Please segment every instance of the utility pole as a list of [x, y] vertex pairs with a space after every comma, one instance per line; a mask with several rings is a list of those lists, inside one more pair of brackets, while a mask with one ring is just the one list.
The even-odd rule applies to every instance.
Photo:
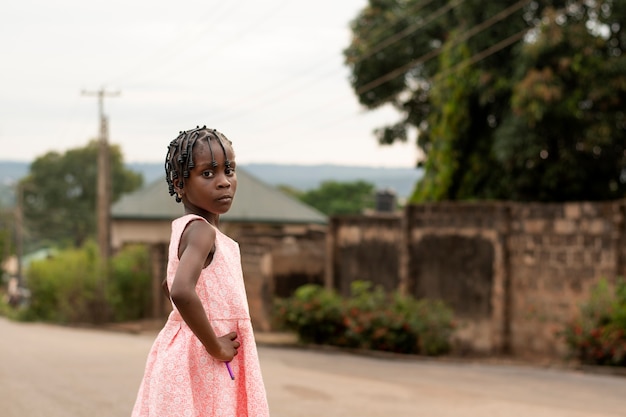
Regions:
[[24, 236], [23, 213], [24, 205], [23, 207], [24, 193], [23, 186], [18, 179], [16, 186], [16, 195], [15, 218], [16, 246], [17, 268], [17, 273], [18, 285], [21, 289], [24, 283], [23, 270], [23, 265], [24, 251], [23, 246]]
[[102, 261], [106, 264], [110, 256], [110, 213], [111, 191], [111, 176], [110, 159], [108, 141], [108, 120], [104, 113], [103, 105], [104, 97], [115, 97], [120, 95], [120, 92], [106, 92], [103, 88], [98, 91], [93, 92], [83, 91], [81, 95], [90, 96], [96, 96], [98, 99], [99, 121], [99, 136], [98, 140], [99, 146], [98, 152], [97, 177], [97, 239]]

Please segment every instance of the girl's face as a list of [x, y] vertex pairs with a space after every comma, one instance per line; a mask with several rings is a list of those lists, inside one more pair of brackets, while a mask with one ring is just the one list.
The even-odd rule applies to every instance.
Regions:
[[[225, 141], [226, 158], [219, 143], [212, 139], [209, 145], [205, 139], [199, 141], [194, 145], [193, 154], [194, 168], [190, 170], [189, 177], [184, 180], [184, 188], [180, 190], [182, 194], [182, 200], [185, 206], [186, 212], [200, 215], [210, 221], [219, 215], [227, 212], [231, 207], [237, 186], [235, 155], [230, 144]], [[231, 162], [228, 168], [225, 163], [227, 158]], [[214, 168], [212, 163], [214, 159], [217, 164]]]

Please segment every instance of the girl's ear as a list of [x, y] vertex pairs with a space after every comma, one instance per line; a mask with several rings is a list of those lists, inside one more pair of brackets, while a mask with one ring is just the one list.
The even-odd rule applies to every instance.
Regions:
[[183, 189], [176, 185], [175, 184], [174, 189], [178, 198], [181, 199], [184, 193]]

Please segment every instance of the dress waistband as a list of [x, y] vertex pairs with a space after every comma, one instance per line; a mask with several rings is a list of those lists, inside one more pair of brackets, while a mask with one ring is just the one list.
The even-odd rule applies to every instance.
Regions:
[[[168, 321], [175, 322], [184, 322], [184, 320], [180, 314], [177, 310], [173, 310], [168, 317]], [[242, 316], [244, 317], [240, 317], [218, 318], [210, 318], [210, 321], [231, 321], [250, 320], [250, 317]]]

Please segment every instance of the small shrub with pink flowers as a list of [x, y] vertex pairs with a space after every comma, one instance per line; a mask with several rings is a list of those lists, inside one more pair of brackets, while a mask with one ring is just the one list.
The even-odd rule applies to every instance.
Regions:
[[295, 331], [301, 342], [331, 345], [353, 348], [413, 354], [438, 355], [446, 353], [450, 350], [450, 337], [453, 330], [453, 311], [442, 302], [435, 300], [417, 300], [409, 296], [404, 296], [397, 293], [387, 295], [381, 288], [373, 288], [370, 282], [354, 281], [351, 287], [351, 296], [343, 299], [335, 292], [316, 285], [305, 285], [299, 288], [292, 297], [276, 300], [274, 314], [275, 325], [279, 328]]
[[317, 285], [308, 284], [299, 287], [291, 298], [275, 300], [274, 309], [274, 323], [276, 327], [284, 329], [296, 331], [300, 340], [305, 343], [326, 344], [330, 340], [334, 340], [346, 331], [341, 319], [342, 311], [342, 300], [337, 294]]
[[567, 325], [562, 333], [568, 346], [571, 355], [582, 363], [592, 365], [626, 366], [626, 281], [620, 279], [613, 287], [605, 280], [601, 280], [593, 289], [589, 300], [581, 306], [579, 316], [573, 321]]

